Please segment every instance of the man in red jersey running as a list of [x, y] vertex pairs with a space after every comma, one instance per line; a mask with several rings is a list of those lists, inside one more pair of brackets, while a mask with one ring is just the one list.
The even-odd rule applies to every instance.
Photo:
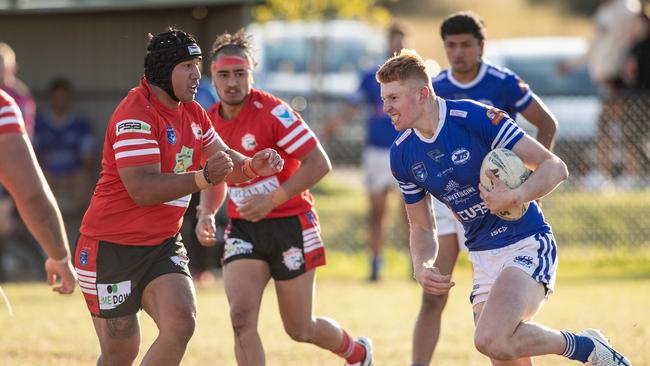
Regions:
[[195, 295], [188, 269], [186, 251], [178, 234], [191, 194], [225, 180], [234, 183], [243, 182], [260, 175], [274, 175], [282, 169], [283, 160], [273, 149], [265, 149], [248, 158], [228, 148], [215, 132], [204, 110], [193, 100], [200, 77], [201, 51], [193, 37], [180, 30], [171, 29], [150, 38], [145, 59], [145, 75], [138, 86], [130, 91], [117, 108], [108, 124], [103, 152], [102, 171], [89, 207], [83, 219], [74, 259], [82, 290], [102, 349], [97, 365], [131, 365], [138, 354], [140, 339], [138, 312], [143, 309], [153, 318], [159, 330], [158, 336], [142, 359], [142, 365], [179, 365], [195, 327], [196, 307]]
[[[229, 186], [228, 222], [223, 259], [224, 266], [223, 275], [235, 339], [235, 354], [239, 365], [265, 365], [265, 355], [257, 327], [260, 305], [264, 289], [271, 278], [274, 279], [281, 317], [286, 331], [291, 338], [299, 342], [307, 342], [331, 351], [345, 359], [347, 365], [373, 365], [371, 339], [362, 337], [355, 341], [332, 319], [312, 316], [315, 279], [315, 268], [325, 264], [325, 252], [312, 196], [308, 190], [330, 171], [332, 165], [316, 137], [299, 115], [283, 102], [270, 94], [252, 88], [253, 60], [249, 38], [243, 30], [233, 35], [226, 33], [219, 36], [214, 43], [211, 55], [212, 79], [221, 101], [213, 106], [208, 112], [215, 129], [230, 146], [250, 156], [266, 148], [276, 148], [285, 161], [284, 169], [277, 174]], [[203, 245], [215, 245], [214, 214], [223, 201], [223, 191], [204, 190], [202, 196], [196, 233]]]
[[61, 280], [60, 285], [55, 286], [53, 290], [62, 294], [69, 294], [73, 292], [76, 280], [70, 260], [70, 252], [61, 214], [51, 190], [37, 162], [34, 152], [27, 136], [21, 112], [13, 98], [0, 89], [0, 183], [10, 194], [14, 200], [21, 216], [29, 230], [43, 248], [48, 257], [45, 263], [48, 283], [53, 286], [58, 276]]

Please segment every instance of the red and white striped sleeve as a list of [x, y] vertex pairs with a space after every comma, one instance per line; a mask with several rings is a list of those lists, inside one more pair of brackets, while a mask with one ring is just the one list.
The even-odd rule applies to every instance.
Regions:
[[20, 110], [12, 97], [0, 89], [0, 133], [25, 133], [25, 128], [22, 114]]
[[205, 147], [212, 143], [212, 142], [216, 141], [218, 136], [206, 111], [202, 110], [201, 128], [202, 130], [202, 146]]
[[160, 163], [160, 150], [157, 136], [158, 132], [151, 124], [140, 119], [130, 118], [118, 119], [109, 129], [108, 133], [112, 135], [109, 137], [112, 144], [116, 166], [118, 168]]
[[300, 158], [313, 149], [318, 142], [317, 138], [313, 132], [303, 120], [299, 114], [294, 111], [284, 103], [280, 103], [273, 108], [271, 112], [275, 121], [275, 135], [278, 140], [276, 142], [277, 146], [285, 151], [289, 155], [296, 158]]

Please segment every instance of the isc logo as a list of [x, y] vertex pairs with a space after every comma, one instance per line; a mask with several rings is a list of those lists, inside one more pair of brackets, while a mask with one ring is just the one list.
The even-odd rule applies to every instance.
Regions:
[[120, 134], [129, 132], [144, 133], [149, 134], [151, 133], [151, 129], [150, 125], [142, 121], [130, 119], [131, 120], [125, 120], [121, 121], [116, 124], [116, 135], [120, 135]]

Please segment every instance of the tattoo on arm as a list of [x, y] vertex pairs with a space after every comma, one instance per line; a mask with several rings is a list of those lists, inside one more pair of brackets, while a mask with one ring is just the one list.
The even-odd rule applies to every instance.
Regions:
[[107, 325], [108, 333], [111, 338], [120, 339], [125, 339], [137, 334], [138, 330], [138, 323], [136, 314], [123, 317], [107, 319]]

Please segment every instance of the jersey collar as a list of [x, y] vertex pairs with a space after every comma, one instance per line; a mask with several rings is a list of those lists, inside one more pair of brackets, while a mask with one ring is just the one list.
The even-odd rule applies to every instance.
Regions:
[[443, 98], [439, 97], [438, 96], [437, 100], [439, 108], [439, 118], [438, 125], [434, 134], [431, 138], [426, 138], [420, 134], [417, 129], [413, 128], [413, 131], [420, 140], [426, 143], [434, 143], [443, 127], [446, 120], [447, 111], [446, 102]]
[[481, 66], [480, 67], [479, 72], [475, 78], [471, 81], [467, 83], [462, 83], [457, 80], [453, 77], [452, 70], [451, 68], [447, 70], [447, 75], [450, 82], [457, 87], [463, 89], [468, 89], [473, 87], [479, 83], [483, 78], [487, 72], [489, 66], [485, 62], [481, 62]]

